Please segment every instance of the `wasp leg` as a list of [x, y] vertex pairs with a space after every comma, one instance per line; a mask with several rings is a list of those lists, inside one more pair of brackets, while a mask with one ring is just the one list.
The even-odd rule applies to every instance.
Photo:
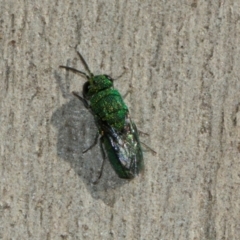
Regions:
[[83, 98], [79, 95], [77, 95], [79, 94], [73, 91], [72, 94], [78, 98], [79, 100], [83, 102], [84, 106], [88, 109], [90, 109], [90, 107], [86, 99]]
[[138, 129], [138, 132], [140, 136], [143, 135], [149, 136], [149, 134], [143, 131]]
[[[153, 155], [156, 155], [157, 152], [153, 150], [153, 149], [143, 142], [140, 143], [145, 146], [147, 149], [153, 153]], [[149, 136], [149, 134], [142, 131], [138, 129], [139, 136], [140, 135], [144, 135]]]
[[155, 151], [146, 144], [142, 142], [140, 143], [145, 146], [147, 149], [153, 153], [153, 155], [156, 155], [158, 153]]
[[130, 90], [129, 88], [126, 93], [123, 95], [123, 99], [124, 99], [128, 96], [127, 95], [132, 93], [134, 88], [132, 85], [129, 86]]
[[84, 152], [82, 153], [85, 153], [91, 149], [97, 144], [99, 136], [99, 133], [97, 133], [93, 144], [86, 149], [82, 151]]
[[118, 76], [114, 78], [114, 81], [119, 79], [120, 78], [126, 73], [126, 69], [128, 68], [124, 67], [124, 71]]
[[93, 180], [93, 184], [97, 184], [99, 181], [102, 175], [105, 161], [106, 159], [106, 154], [104, 150], [103, 143], [103, 134], [100, 138], [100, 144], [102, 156], [103, 161], [102, 159], [102, 164], [100, 170], [100, 172], [98, 177], [94, 182]]

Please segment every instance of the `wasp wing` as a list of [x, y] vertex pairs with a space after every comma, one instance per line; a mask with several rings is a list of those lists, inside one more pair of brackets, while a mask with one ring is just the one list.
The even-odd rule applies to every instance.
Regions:
[[138, 131], [135, 124], [131, 120], [127, 115], [125, 123], [124, 129], [120, 132], [105, 123], [100, 124], [101, 128], [104, 138], [104, 145], [110, 162], [113, 168], [120, 178], [131, 179], [138, 175], [142, 171], [144, 167], [142, 150], [141, 147], [138, 134]]

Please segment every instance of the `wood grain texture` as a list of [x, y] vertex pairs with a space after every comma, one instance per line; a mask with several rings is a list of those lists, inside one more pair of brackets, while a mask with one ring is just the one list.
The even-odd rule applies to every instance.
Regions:
[[[0, 0], [0, 70], [1, 74], [0, 95], [0, 239], [91, 239], [194, 240], [239, 239], [240, 233], [240, 27], [240, 2], [231, 0], [206, 1], [198, 0], [155, 0], [129, 1], [108, 0], [24, 1]], [[98, 185], [90, 184], [97, 176], [102, 161], [99, 146], [84, 155], [82, 151], [93, 142], [96, 130], [93, 118], [80, 101], [71, 95], [71, 91], [81, 91], [84, 80], [81, 76], [58, 68], [59, 65], [68, 65], [83, 70], [83, 66], [77, 56], [76, 49], [80, 50], [94, 74], [105, 73], [115, 78], [125, 72], [114, 84], [124, 94], [131, 89], [126, 98], [131, 114], [139, 129], [150, 134], [140, 138], [158, 152], [155, 157], [149, 152], [144, 153], [146, 168], [144, 174], [130, 182], [118, 179], [108, 163], [105, 167], [103, 176]]]

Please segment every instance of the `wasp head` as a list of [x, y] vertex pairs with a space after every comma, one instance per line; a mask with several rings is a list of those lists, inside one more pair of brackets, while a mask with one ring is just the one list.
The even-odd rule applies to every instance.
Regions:
[[95, 75], [97, 76], [88, 77], [88, 81], [83, 85], [83, 96], [88, 99], [92, 97], [95, 94], [103, 90], [113, 87], [113, 80], [110, 76], [106, 75]]

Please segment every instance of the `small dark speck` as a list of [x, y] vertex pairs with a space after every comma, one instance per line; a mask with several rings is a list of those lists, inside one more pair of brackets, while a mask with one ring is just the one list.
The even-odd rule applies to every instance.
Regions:
[[197, 6], [197, 0], [194, 0], [192, 4], [191, 5], [192, 8], [196, 8]]
[[210, 190], [209, 189], [208, 194], [209, 201], [212, 201], [213, 196], [212, 195]]
[[87, 231], [89, 228], [88, 226], [84, 224], [85, 225], [82, 225], [83, 230]]
[[237, 148], [240, 153], [240, 143], [239, 141]]
[[11, 40], [9, 43], [9, 45], [15, 46], [16, 45], [16, 41], [15, 40]]

